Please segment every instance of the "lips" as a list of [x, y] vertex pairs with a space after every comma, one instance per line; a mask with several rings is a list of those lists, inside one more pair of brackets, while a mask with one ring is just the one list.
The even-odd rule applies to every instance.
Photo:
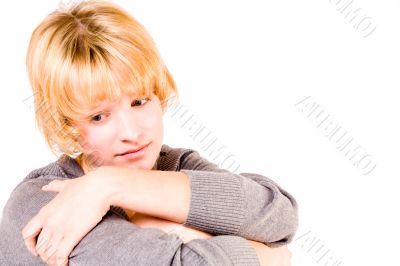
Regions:
[[146, 144], [139, 147], [139, 148], [127, 150], [124, 152], [117, 154], [117, 156], [122, 156], [130, 154], [134, 154], [141, 151], [142, 150], [146, 148], [149, 144]]

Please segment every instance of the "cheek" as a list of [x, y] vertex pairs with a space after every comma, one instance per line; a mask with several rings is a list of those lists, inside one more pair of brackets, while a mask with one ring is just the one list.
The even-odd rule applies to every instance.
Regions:
[[141, 114], [141, 118], [140, 119], [142, 122], [142, 128], [146, 130], [147, 132], [148, 133], [153, 132], [155, 135], [158, 131], [162, 130], [162, 112], [157, 107], [153, 106], [151, 107], [153, 108], [148, 108], [146, 111]]
[[111, 131], [106, 128], [86, 128], [84, 135], [83, 133], [83, 138], [84, 148], [86, 153], [97, 152], [99, 152], [103, 154], [109, 150], [107, 149], [110, 149], [112, 142], [115, 137]]

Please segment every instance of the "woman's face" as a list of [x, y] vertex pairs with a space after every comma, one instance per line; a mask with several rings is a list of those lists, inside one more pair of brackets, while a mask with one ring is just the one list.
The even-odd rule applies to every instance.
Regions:
[[119, 102], [103, 101], [99, 107], [94, 110], [91, 115], [74, 123], [81, 135], [80, 142], [84, 149], [84, 154], [89, 155], [95, 159], [95, 166], [105, 165], [127, 167], [135, 169], [152, 169], [159, 155], [163, 141], [163, 123], [162, 118], [163, 114], [160, 101], [154, 93], [149, 97], [135, 97], [123, 96]]

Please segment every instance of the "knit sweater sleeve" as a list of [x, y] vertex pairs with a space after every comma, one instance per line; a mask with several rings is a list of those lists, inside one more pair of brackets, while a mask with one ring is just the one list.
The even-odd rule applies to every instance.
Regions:
[[[207, 239], [195, 239], [185, 244], [176, 234], [167, 234], [156, 228], [140, 228], [110, 211], [103, 218], [101, 222], [84, 237], [73, 250], [69, 257], [69, 265], [91, 265], [95, 266], [108, 265], [233, 265], [260, 265], [254, 248], [243, 238], [236, 236], [218, 236]], [[0, 265], [46, 265], [41, 259], [32, 255], [26, 248], [22, 236], [22, 229], [34, 215], [55, 196], [55, 193], [42, 191], [41, 187], [55, 179], [62, 179], [59, 177], [41, 177], [25, 180], [12, 193], [4, 209], [0, 227]]]
[[269, 246], [281, 246], [291, 242], [298, 227], [298, 216], [296, 200], [272, 180], [262, 175], [251, 173], [236, 174], [220, 168], [215, 164], [208, 161], [197, 152], [189, 149], [180, 159], [180, 170], [189, 176], [191, 189], [191, 200], [189, 212], [185, 225], [216, 235], [234, 235], [264, 243]]

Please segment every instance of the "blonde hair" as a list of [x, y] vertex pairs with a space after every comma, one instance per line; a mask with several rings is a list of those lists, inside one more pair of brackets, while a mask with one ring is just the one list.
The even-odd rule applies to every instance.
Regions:
[[133, 95], [148, 95], [152, 92], [159, 98], [164, 112], [170, 99], [176, 99], [177, 93], [175, 82], [163, 62], [152, 39], [144, 27], [126, 12], [114, 4], [103, 1], [84, 1], [67, 8], [57, 10], [48, 15], [33, 32], [30, 41], [26, 60], [27, 70], [34, 95], [34, 100], [37, 125], [54, 154], [66, 154], [72, 157], [82, 154], [83, 148], [78, 142], [79, 133], [74, 129], [72, 121], [88, 113], [100, 101], [105, 99], [116, 100], [124, 94]]

